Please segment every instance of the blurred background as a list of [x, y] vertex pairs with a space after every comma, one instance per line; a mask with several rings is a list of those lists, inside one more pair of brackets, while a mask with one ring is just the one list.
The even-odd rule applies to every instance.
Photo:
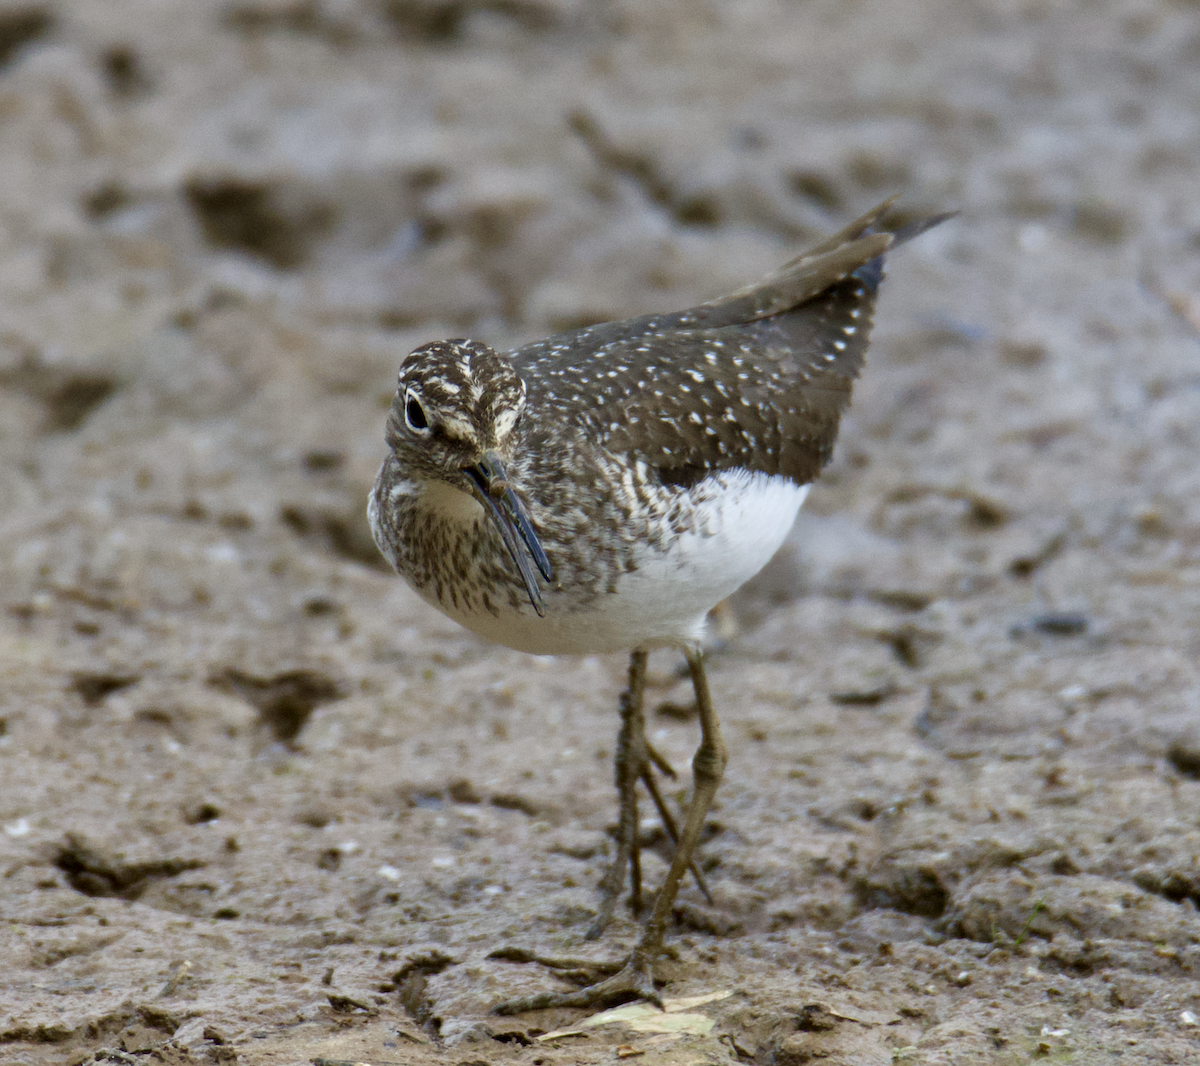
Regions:
[[[1197, 940], [1197, 616], [1200, 275], [1200, 9], [1193, 0], [307, 0], [4, 2], [0, 11], [0, 911], [7, 924], [0, 1035], [22, 1062], [81, 1062], [105, 1045], [144, 1055], [170, 1041], [177, 1062], [304, 1052], [350, 1028], [333, 1058], [376, 1055], [407, 1026], [431, 1063], [466, 1039], [496, 1053], [559, 1055], [483, 1022], [489, 1002], [554, 982], [544, 971], [484, 959], [504, 938], [578, 950], [606, 847], [619, 660], [543, 661], [486, 646], [422, 606], [377, 558], [364, 515], [399, 359], [420, 342], [464, 334], [505, 349], [557, 330], [694, 303], [752, 280], [891, 194], [900, 213], [962, 212], [890, 258], [873, 349], [834, 459], [780, 557], [725, 612], [714, 679], [734, 753], [709, 842], [716, 907], [681, 895], [674, 987], [696, 995], [721, 981], [751, 997], [758, 1021], [727, 1011], [698, 1055], [829, 1061], [968, 1061], [967, 1055], [1113, 1051], [1147, 1062], [1194, 1054], [1195, 996], [1184, 980]], [[685, 692], [665, 655], [654, 659], [655, 743], [684, 769], [694, 745]], [[868, 1021], [798, 1033], [792, 1006], [829, 999], [834, 988]], [[685, 1062], [685, 1041], [653, 1052]], [[378, 1013], [333, 1004], [337, 990]]]

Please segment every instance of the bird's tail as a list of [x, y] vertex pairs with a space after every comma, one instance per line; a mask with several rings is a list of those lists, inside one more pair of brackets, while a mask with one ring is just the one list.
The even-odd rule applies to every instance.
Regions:
[[874, 288], [882, 277], [882, 257], [889, 250], [912, 239], [953, 216], [957, 212], [946, 212], [909, 222], [893, 229], [881, 223], [898, 197], [893, 196], [760, 280], [701, 306], [688, 313], [706, 326], [746, 323], [789, 311], [824, 291], [841, 280], [852, 275]]

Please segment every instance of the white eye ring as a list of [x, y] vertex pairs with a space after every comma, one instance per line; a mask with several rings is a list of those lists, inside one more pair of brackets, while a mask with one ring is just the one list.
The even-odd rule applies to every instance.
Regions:
[[431, 428], [431, 423], [421, 403], [414, 390], [410, 388], [406, 390], [404, 404], [404, 415], [406, 424], [409, 430], [415, 433], [423, 435], [428, 433]]

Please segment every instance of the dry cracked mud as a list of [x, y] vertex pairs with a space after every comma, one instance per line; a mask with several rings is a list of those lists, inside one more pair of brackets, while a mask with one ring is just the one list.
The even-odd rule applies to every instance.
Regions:
[[[126, 0], [110, 4], [25, 0], [0, 9], [0, 1060], [10, 1064], [557, 1063], [1187, 1063], [1200, 1056], [1200, 463], [1200, 77], [1200, 8], [1188, 0], [661, 0]], [[397, 362], [416, 343], [464, 333], [504, 348], [563, 327], [692, 303], [765, 273], [810, 239], [895, 191], [912, 213], [957, 207], [962, 215], [893, 256], [871, 354], [835, 457], [779, 557], [717, 619], [711, 678], [732, 754], [701, 856], [715, 902], [684, 885], [660, 976], [677, 1013], [589, 1027], [582, 1011], [492, 1017], [497, 1000], [566, 984], [514, 951], [616, 959], [637, 934], [628, 912], [598, 944], [583, 942], [615, 815], [611, 770], [621, 658], [545, 661], [486, 645], [430, 611], [380, 564], [363, 517]], [[681, 771], [670, 801], [684, 797], [695, 729], [678, 660], [662, 652], [651, 658], [651, 738]], [[664, 871], [661, 836], [648, 822], [647, 880]]]

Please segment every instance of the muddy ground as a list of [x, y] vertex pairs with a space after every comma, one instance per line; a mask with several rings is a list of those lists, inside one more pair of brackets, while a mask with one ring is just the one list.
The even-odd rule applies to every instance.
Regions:
[[[1184, 0], [745, 0], [135, 0], [106, 4], [32, 0], [0, 8], [0, 959], [0, 1060], [6, 1063], [588, 1063], [1193, 1062], [1200, 1054], [1200, 667], [1200, 195], [1200, 7]], [[910, 213], [958, 207], [962, 215], [893, 256], [873, 349], [835, 458], [777, 561], [722, 614], [710, 672], [732, 755], [702, 854], [715, 904], [685, 884], [660, 975], [676, 1013], [581, 1029], [585, 1011], [491, 1017], [501, 998], [567, 984], [543, 966], [487, 957], [501, 947], [613, 960], [637, 935], [626, 913], [600, 943], [583, 942], [615, 816], [610, 764], [621, 658], [549, 661], [488, 646], [434, 614], [380, 565], [363, 518], [397, 361], [420, 341], [465, 333], [503, 348], [570, 325], [685, 305], [757, 277], [812, 239], [896, 191]], [[681, 801], [696, 731], [676, 656], [651, 659], [651, 738], [682, 772], [670, 792]], [[648, 880], [666, 869], [651, 821]]]

